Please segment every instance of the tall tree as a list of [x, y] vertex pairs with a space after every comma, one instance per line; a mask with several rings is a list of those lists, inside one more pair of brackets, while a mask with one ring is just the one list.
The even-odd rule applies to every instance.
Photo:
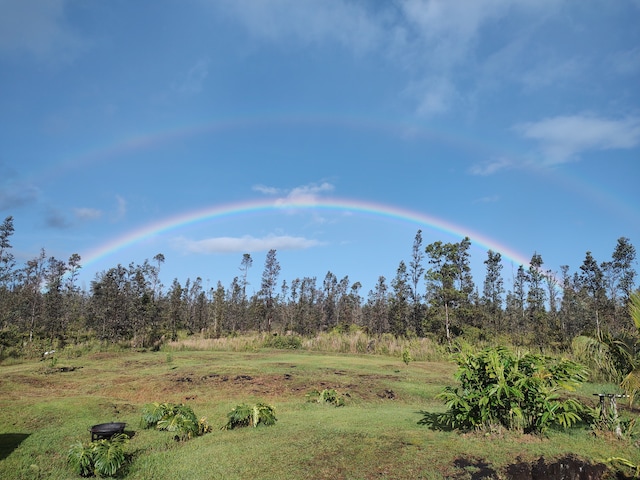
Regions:
[[40, 255], [27, 262], [24, 279], [25, 279], [24, 290], [28, 304], [29, 318], [29, 342], [32, 342], [38, 326], [38, 320], [41, 319], [42, 311], [42, 295], [41, 291], [44, 281], [46, 253], [44, 249], [41, 249]]
[[395, 276], [391, 283], [393, 291], [390, 297], [389, 316], [390, 332], [397, 336], [403, 336], [407, 334], [410, 326], [410, 318], [411, 306], [409, 302], [411, 295], [411, 289], [405, 263], [402, 260], [399, 265]]
[[605, 292], [604, 277], [602, 271], [590, 251], [587, 251], [583, 263], [580, 267], [581, 272], [580, 279], [582, 290], [586, 294], [593, 312], [595, 322], [597, 338], [601, 337], [601, 324], [600, 313], [605, 296]]
[[265, 326], [267, 331], [270, 332], [273, 319], [275, 304], [275, 289], [277, 285], [279, 275], [281, 268], [276, 256], [276, 249], [270, 249], [267, 254], [261, 283], [260, 296], [263, 302]]
[[424, 332], [422, 322], [422, 309], [421, 300], [422, 296], [419, 291], [419, 284], [424, 274], [425, 270], [423, 264], [424, 254], [424, 250], [422, 246], [422, 230], [418, 230], [413, 242], [411, 259], [409, 265], [409, 275], [411, 283], [411, 295], [412, 311], [411, 316], [413, 328], [419, 337], [423, 336]]
[[11, 251], [12, 246], [10, 240], [11, 237], [14, 233], [13, 217], [8, 215], [0, 226], [0, 289], [7, 286], [11, 279], [12, 271], [15, 265], [14, 256]]
[[452, 342], [452, 313], [456, 311], [461, 318], [467, 315], [462, 311], [470, 306], [470, 297], [473, 293], [474, 287], [470, 271], [468, 250], [471, 244], [469, 238], [465, 237], [461, 242], [443, 244], [440, 240], [427, 246], [425, 250], [429, 258], [429, 263], [433, 266], [428, 269], [425, 278], [427, 282], [427, 296], [433, 305], [444, 309], [445, 333], [448, 344]]
[[64, 276], [67, 271], [66, 263], [51, 257], [47, 261], [44, 274], [46, 285], [46, 291], [44, 299], [45, 303], [47, 335], [53, 347], [54, 338], [63, 341], [66, 331], [64, 307], [63, 284], [64, 280]]
[[0, 327], [6, 322], [10, 321], [11, 313], [14, 309], [11, 305], [15, 300], [15, 295], [11, 295], [10, 290], [10, 285], [14, 283], [13, 270], [15, 265], [14, 256], [11, 251], [12, 246], [10, 240], [14, 232], [13, 220], [13, 216], [7, 216], [0, 226]]
[[501, 272], [503, 267], [501, 253], [490, 250], [487, 253], [487, 259], [483, 262], [486, 266], [486, 273], [483, 288], [483, 293], [482, 300], [486, 310], [489, 315], [494, 327], [497, 331], [501, 330], [502, 307], [504, 290], [504, 284]]
[[527, 310], [529, 325], [535, 335], [535, 339], [539, 347], [549, 340], [548, 335], [549, 334], [545, 307], [546, 301], [545, 279], [543, 269], [542, 271], [543, 261], [541, 255], [535, 252], [531, 258], [526, 278], [528, 284], [527, 299]]
[[376, 334], [381, 334], [389, 331], [388, 316], [388, 303], [389, 299], [388, 288], [384, 275], [379, 277], [374, 289], [369, 292], [367, 304], [367, 311], [366, 315], [369, 331]]
[[244, 253], [242, 259], [240, 268], [241, 274], [241, 283], [243, 296], [246, 301], [246, 288], [248, 284], [248, 279], [247, 281], [248, 274], [248, 270], [252, 267], [253, 263], [253, 259], [249, 253]]

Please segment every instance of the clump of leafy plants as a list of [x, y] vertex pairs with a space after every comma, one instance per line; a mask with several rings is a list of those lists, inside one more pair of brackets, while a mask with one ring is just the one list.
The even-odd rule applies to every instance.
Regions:
[[264, 342], [263, 346], [267, 348], [282, 349], [300, 349], [302, 346], [302, 341], [300, 337], [293, 335], [275, 335], [267, 337]]
[[259, 403], [252, 406], [245, 404], [238, 405], [227, 414], [228, 420], [226, 424], [220, 429], [227, 430], [243, 427], [256, 427], [259, 425], [270, 426], [275, 424], [277, 420], [274, 407], [265, 403]]
[[191, 407], [183, 404], [164, 403], [154, 402], [144, 406], [141, 418], [141, 426], [144, 428], [157, 428], [155, 429], [171, 432], [175, 432], [178, 440], [185, 440], [211, 432], [212, 428], [208, 423], [206, 417], [198, 419]]
[[561, 399], [559, 395], [563, 390], [572, 390], [588, 379], [588, 371], [584, 366], [569, 360], [556, 360], [536, 354], [517, 355], [503, 347], [485, 349], [476, 354], [462, 353], [457, 357], [458, 369], [455, 376], [461, 385], [447, 387], [437, 396], [444, 401], [448, 409], [445, 413], [434, 414], [426, 412], [420, 423], [434, 427], [469, 430], [492, 430], [502, 428], [529, 433], [541, 434], [551, 427], [569, 427], [591, 416], [590, 409], [574, 399]]
[[89, 477], [97, 475], [104, 477], [113, 477], [119, 474], [122, 470], [126, 463], [125, 446], [130, 438], [125, 434], [117, 434], [108, 439], [104, 439], [93, 441], [86, 445], [79, 441], [71, 445], [67, 457], [68, 464], [75, 473], [83, 477]]
[[306, 395], [309, 402], [328, 403], [338, 407], [345, 405], [344, 397], [338, 393], [335, 389], [325, 389], [321, 391], [313, 390]]

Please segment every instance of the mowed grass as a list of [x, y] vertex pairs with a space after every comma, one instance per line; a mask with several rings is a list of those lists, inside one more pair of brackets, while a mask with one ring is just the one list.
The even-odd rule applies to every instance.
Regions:
[[[453, 384], [454, 362], [412, 362], [406, 366], [399, 358], [373, 355], [353, 355], [298, 351], [259, 350], [250, 352], [223, 352], [201, 351], [98, 353], [72, 358], [60, 357], [56, 363], [35, 361], [0, 366], [0, 479], [60, 479], [75, 478], [65, 463], [68, 449], [75, 440], [90, 441], [89, 426], [114, 420], [125, 422], [132, 438], [127, 448], [131, 461], [124, 477], [133, 479], [407, 479], [476, 478], [480, 468], [490, 469], [503, 479], [506, 466], [517, 461], [557, 458], [570, 453], [597, 462], [616, 455], [640, 464], [640, 454], [632, 442], [595, 437], [585, 429], [549, 433], [545, 438], [513, 434], [489, 435], [434, 431], [418, 424], [423, 410], [442, 411], [444, 407], [435, 397], [446, 384]], [[170, 433], [138, 428], [143, 404], [155, 401], [189, 404], [198, 416], [206, 416], [214, 432], [185, 442], [175, 442]], [[226, 414], [238, 403], [253, 403], [264, 401], [275, 407], [278, 420], [276, 426], [226, 431], [218, 429], [227, 422]], [[347, 399], [345, 407], [308, 403], [305, 395], [313, 389], [334, 388]], [[587, 385], [579, 395], [593, 405], [592, 391], [610, 387]]]

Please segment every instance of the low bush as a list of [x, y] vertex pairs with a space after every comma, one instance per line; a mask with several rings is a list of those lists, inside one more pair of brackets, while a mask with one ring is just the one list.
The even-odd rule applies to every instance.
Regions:
[[264, 348], [287, 349], [300, 349], [302, 346], [302, 342], [301, 338], [293, 335], [272, 335], [274, 336], [267, 337], [264, 342]]
[[88, 477], [96, 475], [103, 477], [113, 477], [119, 474], [122, 470], [126, 463], [125, 446], [130, 438], [124, 434], [117, 434], [109, 439], [105, 439], [94, 441], [86, 445], [79, 441], [71, 445], [67, 456], [67, 460], [69, 465], [75, 473], [83, 477]]
[[527, 433], [542, 433], [551, 426], [569, 427], [592, 416], [591, 409], [572, 399], [561, 400], [558, 393], [562, 390], [572, 390], [587, 379], [588, 371], [583, 365], [567, 360], [555, 360], [539, 355], [529, 354], [518, 356], [504, 347], [486, 348], [477, 354], [462, 353], [457, 358], [458, 370], [455, 376], [461, 382], [458, 387], [447, 386], [439, 396], [446, 404], [448, 411], [441, 414], [426, 413], [421, 423], [436, 427], [448, 427], [454, 429], [492, 429], [502, 427]]
[[325, 389], [321, 391], [314, 390], [307, 394], [306, 396], [309, 402], [325, 403], [329, 403], [337, 407], [344, 406], [345, 404], [344, 397], [338, 393], [335, 389]]
[[198, 419], [190, 406], [182, 404], [164, 403], [153, 402], [144, 406], [141, 418], [141, 424], [142, 428], [157, 428], [155, 429], [171, 432], [175, 432], [178, 440], [187, 440], [195, 436], [199, 436], [208, 433], [212, 430], [205, 417]]
[[259, 403], [253, 406], [245, 404], [240, 404], [227, 414], [228, 422], [220, 429], [227, 430], [243, 427], [256, 427], [260, 424], [267, 426], [274, 425], [277, 420], [274, 407], [264, 403]]

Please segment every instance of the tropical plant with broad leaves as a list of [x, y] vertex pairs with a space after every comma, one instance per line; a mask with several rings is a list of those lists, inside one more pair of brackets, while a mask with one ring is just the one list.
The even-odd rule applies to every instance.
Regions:
[[630, 404], [634, 401], [635, 396], [640, 390], [640, 290], [630, 294], [629, 313], [635, 327], [635, 331], [621, 333], [615, 336], [605, 331], [593, 336], [582, 335], [577, 337], [573, 340], [572, 347], [575, 355], [590, 366], [602, 378], [619, 384], [629, 398]]
[[572, 390], [587, 379], [588, 371], [584, 366], [569, 360], [556, 360], [536, 354], [517, 355], [503, 347], [486, 348], [478, 353], [462, 353], [457, 356], [458, 369], [455, 376], [461, 385], [446, 387], [438, 396], [449, 408], [446, 412], [433, 414], [426, 411], [420, 423], [438, 428], [490, 430], [502, 428], [530, 433], [542, 433], [552, 426], [569, 427], [591, 416], [589, 409], [573, 399], [560, 399], [561, 390]]
[[309, 402], [325, 403], [329, 403], [337, 407], [344, 406], [345, 404], [344, 397], [338, 393], [335, 389], [325, 389], [321, 391], [313, 390], [306, 395]]
[[79, 441], [71, 445], [67, 457], [68, 464], [79, 476], [88, 477], [98, 474], [97, 475], [104, 477], [114, 477], [120, 473], [126, 462], [125, 447], [130, 438], [125, 434], [117, 434], [108, 439], [103, 439], [92, 442], [86, 445]]
[[260, 424], [267, 426], [274, 425], [277, 420], [274, 407], [264, 403], [259, 403], [252, 406], [245, 404], [238, 405], [227, 414], [228, 420], [226, 424], [220, 429], [227, 430], [243, 427], [256, 427]]
[[163, 403], [154, 402], [144, 406], [141, 418], [141, 426], [144, 428], [157, 428], [155, 429], [176, 433], [177, 439], [186, 440], [210, 432], [211, 428], [207, 422], [205, 417], [198, 419], [191, 407], [183, 404]]

